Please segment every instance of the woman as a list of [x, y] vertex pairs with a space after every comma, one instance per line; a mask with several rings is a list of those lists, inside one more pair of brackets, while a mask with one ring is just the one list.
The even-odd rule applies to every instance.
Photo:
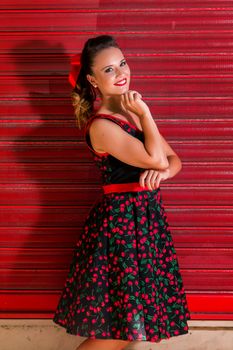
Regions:
[[[156, 342], [175, 336], [188, 333], [187, 321], [190, 317], [178, 263], [160, 192], [160, 182], [172, 177], [181, 170], [181, 162], [178, 156], [161, 135], [147, 105], [143, 100], [141, 94], [136, 91], [129, 90], [130, 80], [130, 69], [121, 50], [113, 37], [106, 35], [102, 35], [86, 41], [81, 56], [81, 64], [78, 77], [74, 79], [73, 104], [79, 127], [84, 126], [86, 141], [102, 174], [103, 184], [103, 196], [91, 209], [86, 219], [83, 231], [77, 243], [67, 279], [54, 316], [53, 321], [66, 328], [67, 333], [88, 337], [77, 350], [100, 349], [122, 349], [135, 340]], [[98, 92], [101, 101], [98, 111], [94, 113], [94, 104]], [[70, 74], [71, 82], [74, 75]]]

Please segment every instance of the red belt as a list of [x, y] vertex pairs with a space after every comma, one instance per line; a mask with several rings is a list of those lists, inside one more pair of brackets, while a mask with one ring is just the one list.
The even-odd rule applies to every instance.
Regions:
[[113, 192], [120, 192], [137, 191], [150, 190], [147, 186], [143, 187], [137, 182], [132, 182], [134, 183], [125, 183], [115, 184], [103, 185], [102, 187], [105, 194]]

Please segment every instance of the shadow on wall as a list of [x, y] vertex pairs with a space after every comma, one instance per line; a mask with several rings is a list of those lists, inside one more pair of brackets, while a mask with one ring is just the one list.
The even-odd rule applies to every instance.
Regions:
[[36, 289], [61, 290], [71, 261], [73, 250], [85, 218], [91, 204], [87, 193], [82, 196], [80, 190], [88, 181], [88, 176], [93, 170], [88, 163], [89, 159], [83, 159], [83, 146], [80, 141], [81, 131], [76, 127], [70, 96], [71, 88], [68, 81], [68, 74], [70, 67], [70, 60], [62, 45], [51, 46], [46, 41], [38, 40], [21, 43], [10, 52], [15, 68], [12, 88], [9, 88], [8, 94], [10, 102], [8, 113], [12, 121], [7, 126], [7, 140], [12, 142], [10, 157], [6, 160], [12, 164], [12, 171], [8, 169], [8, 178], [9, 190], [16, 194], [5, 200], [10, 204], [6, 218], [8, 229], [8, 241], [9, 255], [6, 261], [6, 274], [1, 285], [3, 289], [25, 290]]

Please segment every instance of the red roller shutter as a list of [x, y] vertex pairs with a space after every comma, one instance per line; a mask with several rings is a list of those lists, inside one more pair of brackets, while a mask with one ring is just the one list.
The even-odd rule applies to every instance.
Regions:
[[1, 79], [0, 88], [1, 114], [0, 171], [1, 182], [0, 211], [0, 314], [2, 318], [51, 318], [66, 277], [73, 250], [88, 211], [100, 193], [100, 178], [97, 168], [93, 168], [92, 156], [85, 144], [82, 133], [76, 128], [69, 95], [71, 90], [67, 79], [70, 57], [79, 51], [88, 37], [104, 33], [114, 34], [123, 49], [133, 72], [133, 88], [140, 91], [149, 105], [162, 133], [180, 156], [183, 162], [183, 170], [174, 178], [161, 185], [164, 201], [180, 264], [191, 313], [192, 319], [233, 319], [233, 180], [233, 142], [233, 98], [232, 70], [233, 64], [233, 1], [179, 1], [175, 0], [161, 1], [121, 0], [105, 1], [50, 0], [36, 2], [28, 0], [8, 0], [1, 3], [0, 21], [1, 41], [0, 51]]

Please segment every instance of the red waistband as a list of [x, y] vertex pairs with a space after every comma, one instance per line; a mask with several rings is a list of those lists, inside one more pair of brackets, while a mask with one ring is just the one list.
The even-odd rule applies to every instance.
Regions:
[[149, 190], [149, 188], [147, 186], [143, 187], [137, 182], [132, 182], [134, 183], [125, 183], [115, 184], [103, 185], [102, 187], [105, 194], [113, 192], [121, 192], [134, 191], [138, 191]]

